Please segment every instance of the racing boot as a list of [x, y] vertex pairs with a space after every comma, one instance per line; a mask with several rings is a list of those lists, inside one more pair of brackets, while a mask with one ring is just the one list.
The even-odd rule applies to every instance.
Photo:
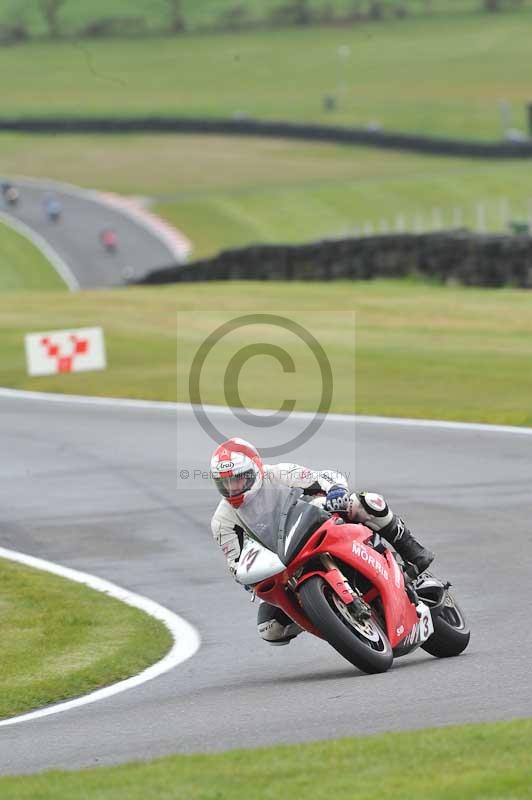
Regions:
[[435, 556], [431, 551], [423, 546], [417, 541], [401, 519], [395, 515], [391, 522], [379, 531], [380, 535], [387, 539], [405, 561], [415, 566], [419, 574], [426, 570], [432, 562]]
[[272, 605], [267, 602], [262, 602], [259, 607], [257, 617], [258, 632], [262, 639], [266, 641], [271, 645], [279, 646], [286, 645], [302, 632], [302, 628], [298, 625], [279, 608]]

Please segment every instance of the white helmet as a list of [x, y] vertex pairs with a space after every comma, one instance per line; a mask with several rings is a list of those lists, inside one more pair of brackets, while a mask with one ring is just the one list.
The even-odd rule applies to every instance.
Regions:
[[233, 507], [237, 508], [246, 500], [257, 492], [262, 487], [264, 471], [263, 464], [258, 452], [253, 445], [239, 438], [231, 438], [216, 448], [211, 459], [211, 473], [218, 491]]

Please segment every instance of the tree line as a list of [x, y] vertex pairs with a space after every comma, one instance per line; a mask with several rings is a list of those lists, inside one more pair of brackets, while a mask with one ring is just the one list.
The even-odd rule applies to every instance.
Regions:
[[[221, 3], [218, 13], [213, 15], [209, 30], [220, 31], [266, 28], [295, 27], [334, 24], [355, 24], [366, 21], [380, 21], [391, 17], [402, 18], [419, 11], [430, 14], [443, 4], [437, 0], [352, 0], [343, 4], [341, 9], [335, 0], [282, 0], [258, 16], [245, 0], [233, 0], [233, 2]], [[61, 15], [68, 0], [33, 0], [33, 12], [38, 13], [48, 38], [56, 39], [67, 36], [94, 38], [109, 36], [142, 35], [155, 30], [150, 21], [153, 4], [149, 2], [145, 15], [108, 15], [91, 19], [74, 30], [66, 28]], [[186, 14], [182, 0], [159, 0], [158, 26], [155, 32], [178, 35], [197, 28]], [[0, 42], [7, 43], [22, 42], [32, 37], [32, 29], [28, 21], [29, 4], [23, 5], [16, 3], [10, 16], [0, 22]], [[494, 13], [520, 9], [527, 0], [476, 0], [475, 4], [479, 11]]]

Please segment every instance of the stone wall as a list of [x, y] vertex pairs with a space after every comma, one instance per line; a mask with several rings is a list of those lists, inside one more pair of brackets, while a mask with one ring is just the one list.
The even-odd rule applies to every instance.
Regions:
[[323, 241], [299, 245], [260, 245], [221, 252], [218, 256], [182, 266], [172, 265], [149, 274], [139, 283], [152, 284], [215, 280], [315, 280], [393, 278], [415, 275], [433, 279], [442, 283], [459, 283], [464, 285], [497, 287], [505, 285], [532, 288], [532, 236], [482, 235], [461, 231], [450, 231], [441, 233], [415, 234], [399, 234]]
[[46, 116], [0, 117], [0, 130], [39, 133], [169, 133], [272, 137], [367, 146], [404, 151], [476, 158], [532, 158], [532, 139], [521, 141], [483, 141], [419, 135], [407, 133], [338, 126], [246, 119], [185, 118], [151, 115], [142, 117], [114, 117]]

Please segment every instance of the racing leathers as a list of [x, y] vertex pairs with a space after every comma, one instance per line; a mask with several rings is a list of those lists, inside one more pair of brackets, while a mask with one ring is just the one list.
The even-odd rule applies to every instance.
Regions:
[[[312, 503], [343, 514], [348, 521], [362, 523], [377, 532], [393, 545], [403, 558], [416, 564], [419, 571], [426, 568], [434, 556], [416, 541], [401, 519], [393, 513], [381, 495], [367, 492], [349, 493], [347, 481], [343, 474], [330, 470], [314, 471], [299, 465], [290, 463], [281, 463], [274, 465], [264, 465], [264, 483], [256, 497], [251, 497], [246, 503], [254, 505], [260, 504], [260, 494], [272, 494], [275, 501], [275, 487], [300, 488], [303, 495], [312, 496]], [[233, 507], [223, 498], [216, 509], [211, 521], [212, 535], [226, 557], [230, 571], [235, 575], [243, 546], [246, 526], [243, 521], [251, 509]], [[285, 645], [302, 631], [281, 609], [262, 601], [258, 610], [257, 622], [259, 635], [270, 644]], [[284, 492], [278, 488], [279, 496]]]

